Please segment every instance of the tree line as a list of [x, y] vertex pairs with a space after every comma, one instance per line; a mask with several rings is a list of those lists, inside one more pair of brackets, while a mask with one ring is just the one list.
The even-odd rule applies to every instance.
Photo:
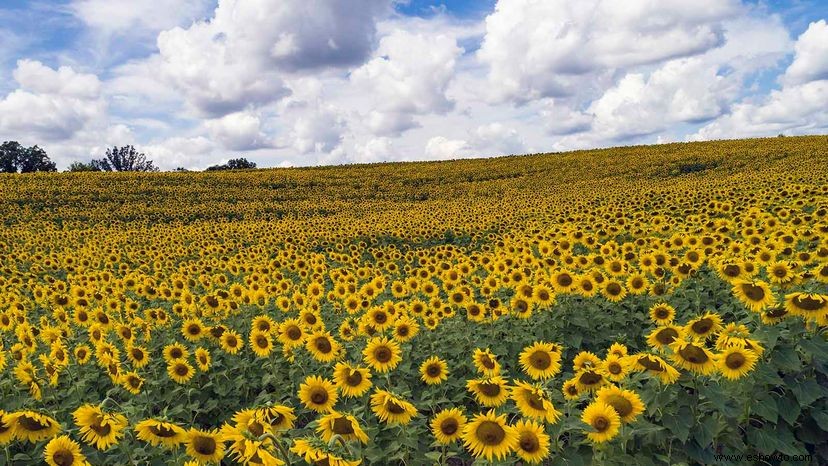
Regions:
[[[145, 154], [138, 151], [131, 145], [120, 147], [116, 146], [107, 150], [104, 158], [94, 159], [89, 162], [73, 162], [66, 171], [71, 172], [156, 172], [160, 171], [153, 161], [148, 159]], [[6, 141], [0, 147], [0, 173], [56, 172], [57, 168], [55, 163], [50, 160], [47, 153], [38, 146], [26, 147], [15, 141]], [[211, 171], [249, 169], [256, 169], [256, 164], [244, 158], [230, 159], [226, 164], [209, 166], [206, 170]], [[188, 171], [183, 168], [178, 168], [174, 171]]]

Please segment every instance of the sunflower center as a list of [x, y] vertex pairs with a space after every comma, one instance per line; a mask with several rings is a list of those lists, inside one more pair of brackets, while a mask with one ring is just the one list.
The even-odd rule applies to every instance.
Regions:
[[427, 371], [428, 376], [432, 377], [436, 377], [440, 375], [442, 372], [441, 366], [437, 364], [432, 364], [427, 367], [426, 373]]
[[787, 310], [782, 307], [778, 307], [778, 308], [768, 310], [766, 313], [767, 316], [773, 318], [779, 318], [785, 316], [788, 312]]
[[529, 393], [526, 397], [526, 401], [528, 405], [534, 409], [539, 410], [545, 410], [543, 401], [545, 401], [541, 397], [534, 393]]
[[187, 375], [189, 371], [187, 367], [185, 365], [181, 364], [175, 367], [175, 373], [179, 376], [185, 376]]
[[404, 407], [398, 404], [392, 400], [390, 400], [386, 402], [385, 407], [387, 411], [393, 414], [397, 415], [405, 413], [405, 411]]
[[489, 370], [493, 370], [496, 366], [494, 361], [487, 355], [483, 355], [482, 359], [481, 357], [481, 362], [484, 367]]
[[310, 397], [311, 400], [314, 404], [321, 405], [327, 402], [328, 398], [328, 393], [324, 390], [317, 389], [313, 391]]
[[692, 345], [688, 345], [679, 351], [679, 353], [683, 359], [693, 364], [703, 364], [707, 362], [709, 358], [702, 348]]
[[43, 424], [39, 422], [35, 419], [26, 415], [23, 415], [18, 418], [18, 424], [23, 427], [26, 431], [35, 432], [46, 429], [50, 426], [47, 424]]
[[633, 411], [633, 407], [631, 402], [626, 398], [622, 396], [618, 395], [612, 395], [607, 399], [607, 403], [611, 405], [619, 415], [619, 416], [623, 418], [629, 415]]
[[379, 324], [383, 324], [388, 321], [387, 320], [387, 316], [385, 313], [379, 312], [374, 315], [374, 321]]
[[262, 435], [264, 432], [264, 427], [261, 423], [257, 422], [253, 421], [255, 422], [251, 422], [247, 427], [247, 430], [252, 434], [257, 437]]
[[617, 362], [614, 361], [609, 364], [608, 363], [607, 369], [611, 374], [616, 375], [620, 374], [624, 371], [623, 370], [622, 366]]
[[195, 336], [199, 335], [201, 333], [201, 329], [198, 325], [192, 324], [187, 327], [187, 331], [190, 335]]
[[609, 294], [614, 296], [620, 294], [621, 290], [621, 288], [619, 284], [615, 283], [612, 283], [608, 284], [606, 289]]
[[302, 332], [297, 326], [293, 325], [287, 329], [286, 333], [289, 339], [293, 340], [297, 340], [301, 338]]
[[729, 264], [724, 267], [723, 271], [726, 276], [731, 277], [735, 277], [739, 275], [741, 271], [740, 270], [740, 269], [737, 265], [733, 264]]
[[545, 370], [549, 368], [552, 363], [552, 359], [548, 353], [544, 351], [535, 351], [530, 357], [530, 362], [532, 367], [538, 370]]
[[557, 284], [563, 287], [567, 287], [571, 285], [573, 281], [572, 277], [568, 274], [562, 274], [557, 277]]
[[501, 444], [506, 436], [506, 432], [499, 423], [491, 421], [484, 421], [476, 428], [476, 437], [486, 445], [492, 446]]
[[74, 462], [74, 456], [71, 451], [61, 449], [54, 453], [52, 457], [54, 463], [60, 466], [71, 466]]
[[765, 296], [765, 292], [762, 287], [751, 284], [743, 284], [742, 289], [743, 293], [752, 301], [762, 301]]
[[780, 278], [784, 278], [787, 274], [787, 269], [783, 267], [777, 267], [773, 269], [773, 273], [776, 277]]
[[269, 342], [267, 338], [263, 335], [259, 335], [255, 338], [256, 346], [260, 348], [265, 349], [269, 347]]
[[729, 369], [736, 370], [742, 367], [746, 363], [746, 359], [744, 355], [738, 352], [736, 353], [732, 353], [728, 355], [725, 359], [725, 364]]
[[334, 420], [333, 424], [332, 429], [335, 434], [343, 435], [347, 435], [354, 434], [355, 432], [351, 421], [344, 417], [339, 417]]
[[393, 354], [389, 347], [381, 346], [374, 351], [374, 355], [375, 359], [381, 363], [385, 363], [389, 362], [392, 358]]
[[176, 431], [172, 429], [162, 425], [157, 425], [149, 427], [149, 431], [154, 435], [161, 438], [170, 438], [176, 436]]
[[359, 386], [363, 379], [362, 374], [358, 371], [351, 371], [349, 375], [346, 377], [346, 381], [347, 385], [354, 387]]
[[691, 328], [696, 334], [703, 335], [710, 331], [713, 326], [713, 322], [710, 318], [705, 318], [691, 324]]
[[234, 336], [228, 336], [226, 340], [226, 344], [231, 348], [237, 346], [238, 341], [237, 340]]
[[315, 345], [318, 351], [322, 353], [330, 353], [332, 350], [332, 346], [330, 342], [327, 337], [320, 337], [315, 340]]
[[181, 349], [177, 348], [173, 348], [170, 352], [170, 357], [174, 359], [179, 359], [183, 357], [183, 352]]
[[593, 290], [593, 285], [591, 281], [586, 280], [581, 283], [581, 287], [583, 290], [588, 292]]
[[818, 300], [806, 295], [799, 295], [794, 297], [792, 301], [795, 306], [800, 309], [807, 311], [815, 311], [823, 309], [828, 304], [828, 300], [822, 301]]
[[519, 443], [521, 450], [528, 453], [532, 453], [537, 452], [540, 448], [539, 440], [537, 436], [532, 432], [522, 432], [520, 438]]
[[599, 383], [602, 379], [601, 375], [595, 372], [591, 371], [587, 371], [582, 374], [579, 379], [580, 382], [585, 385], [594, 385]]
[[215, 440], [211, 437], [203, 436], [196, 436], [193, 440], [193, 447], [196, 452], [202, 455], [211, 455], [215, 453], [217, 445]]
[[659, 331], [656, 335], [656, 339], [660, 344], [666, 345], [672, 343], [678, 337], [678, 333], [675, 329], [667, 327]]
[[481, 392], [488, 397], [494, 397], [500, 394], [501, 388], [499, 384], [493, 383], [482, 383], [478, 385]]
[[99, 416], [96, 416], [97, 418], [94, 423], [88, 427], [93, 430], [98, 436], [102, 437], [106, 437], [111, 431], [111, 427], [109, 424], [103, 425], [102, 423], [103, 419]]
[[453, 418], [449, 418], [442, 421], [440, 425], [440, 431], [445, 435], [449, 436], [455, 434], [459, 428], [459, 424], [457, 420]]
[[663, 320], [668, 318], [670, 314], [668, 310], [664, 308], [660, 308], [655, 311], [656, 316], [659, 320]]
[[598, 433], [608, 430], [611, 424], [609, 420], [605, 417], [599, 416], [592, 421], [591, 425]]
[[542, 301], [547, 301], [549, 298], [549, 293], [544, 290], [543, 290], [538, 293], [538, 298]]

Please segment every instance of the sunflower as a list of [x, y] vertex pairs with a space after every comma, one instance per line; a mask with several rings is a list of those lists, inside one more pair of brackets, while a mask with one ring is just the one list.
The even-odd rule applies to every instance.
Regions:
[[581, 276], [576, 279], [576, 291], [582, 296], [588, 298], [595, 296], [598, 292], [598, 286], [595, 282], [594, 278], [590, 275], [586, 274]]
[[602, 374], [602, 371], [598, 368], [586, 368], [577, 371], [573, 378], [575, 381], [579, 392], [583, 393], [586, 392], [591, 392], [603, 386], [607, 381]]
[[365, 316], [376, 330], [382, 332], [394, 325], [395, 316], [388, 313], [383, 307], [375, 306], [368, 311]]
[[215, 431], [204, 431], [192, 428], [184, 435], [183, 443], [186, 447], [186, 453], [192, 458], [200, 464], [211, 463], [220, 463], [225, 453], [224, 439], [220, 433]]
[[670, 384], [675, 383], [681, 374], [673, 367], [657, 355], [651, 354], [639, 354], [630, 357], [634, 362], [636, 368], [642, 371], [646, 371], [650, 374], [658, 377], [661, 382], [665, 384]]
[[557, 421], [561, 414], [554, 407], [549, 396], [542, 386], [529, 384], [518, 380], [514, 380], [510, 395], [514, 401], [523, 416], [536, 419], [545, 422], [553, 423]]
[[296, 347], [301, 346], [304, 342], [306, 335], [300, 322], [296, 319], [287, 319], [279, 325], [279, 334], [278, 339], [284, 346], [291, 347]]
[[676, 341], [669, 346], [673, 352], [670, 359], [681, 368], [702, 375], [707, 375], [715, 371], [716, 367], [713, 354], [698, 342], [684, 339]]
[[554, 343], [536, 342], [523, 349], [519, 357], [519, 362], [523, 371], [530, 377], [535, 380], [542, 379], [547, 379], [556, 375], [561, 370], [561, 348]]
[[581, 420], [592, 429], [587, 432], [587, 436], [593, 443], [602, 443], [611, 440], [619, 433], [621, 424], [621, 419], [617, 411], [611, 406], [603, 402], [598, 401], [594, 401], [583, 410]]
[[174, 343], [165, 346], [163, 350], [163, 356], [165, 360], [168, 364], [173, 361], [185, 359], [189, 358], [189, 353], [187, 349], [182, 345], [178, 343]]
[[266, 315], [257, 315], [251, 322], [251, 331], [258, 331], [270, 334], [275, 332], [279, 328], [272, 318]]
[[205, 335], [205, 327], [202, 321], [197, 318], [188, 318], [183, 321], [181, 331], [182, 336], [190, 342], [194, 342], [199, 340]]
[[476, 348], [473, 354], [473, 361], [477, 371], [481, 373], [485, 376], [494, 376], [500, 373], [500, 365], [497, 360], [496, 357], [488, 348], [484, 349]]
[[688, 321], [684, 328], [685, 332], [693, 337], [701, 340], [705, 339], [718, 332], [722, 329], [722, 319], [718, 314], [711, 312], [706, 312], [704, 315]]
[[772, 292], [767, 283], [758, 281], [735, 280], [732, 290], [737, 299], [754, 312], [759, 312], [775, 304], [776, 301]]
[[174, 424], [168, 422], [152, 419], [147, 419], [136, 424], [135, 429], [137, 438], [146, 442], [153, 446], [162, 446], [169, 449], [174, 448], [185, 441], [186, 435], [186, 431], [182, 428]]
[[74, 411], [73, 415], [76, 425], [80, 428], [80, 433], [84, 442], [95, 447], [100, 450], [106, 450], [111, 446], [117, 444], [123, 435], [123, 430], [127, 427], [128, 423], [127, 419], [124, 415], [116, 413], [104, 413], [100, 407], [88, 404], [86, 404]]
[[647, 342], [650, 347], [656, 350], [662, 350], [666, 348], [671, 344], [684, 336], [684, 329], [681, 327], [673, 325], [665, 325], [652, 330], [647, 337]]
[[467, 390], [474, 395], [478, 403], [487, 407], [497, 407], [501, 405], [507, 400], [509, 393], [509, 388], [505, 380], [500, 376], [495, 376], [491, 377], [485, 377], [478, 379], [472, 379], [467, 381]]
[[578, 400], [581, 396], [582, 393], [579, 391], [578, 386], [575, 379], [571, 379], [564, 382], [562, 386], [562, 391], [563, 395], [566, 400]]
[[334, 384], [327, 380], [315, 375], [307, 377], [301, 385], [298, 394], [300, 400], [307, 408], [320, 413], [326, 413], [331, 411], [337, 400], [337, 393]]
[[386, 337], [377, 337], [369, 339], [366, 347], [363, 351], [363, 355], [366, 362], [373, 370], [380, 373], [384, 373], [397, 367], [402, 359], [399, 344], [392, 340], [390, 340]]
[[4, 446], [9, 444], [14, 438], [14, 426], [12, 418], [10, 413], [5, 412], [4, 410], [0, 409], [0, 446]]
[[271, 429], [278, 431], [289, 430], [293, 427], [296, 416], [293, 408], [281, 405], [273, 405], [260, 408], [256, 411], [261, 414], [263, 420], [269, 424]]
[[211, 361], [212, 361], [210, 353], [206, 348], [198, 347], [195, 352], [195, 357], [196, 363], [199, 368], [202, 372], [208, 371], [211, 365]]
[[587, 368], [591, 368], [600, 367], [602, 362], [600, 358], [592, 352], [586, 351], [581, 351], [573, 360], [573, 369], [576, 371]]
[[800, 292], [796, 292], [785, 295], [785, 309], [792, 315], [796, 315], [811, 320], [819, 320], [824, 318], [828, 313], [828, 295]]
[[525, 462], [531, 464], [539, 463], [545, 459], [549, 454], [550, 437], [546, 433], [543, 426], [533, 421], [521, 420], [515, 424], [514, 428], [518, 441], [515, 450], [516, 454]]
[[361, 428], [357, 419], [351, 414], [333, 411], [321, 417], [317, 430], [321, 435], [324, 441], [330, 442], [334, 435], [340, 435], [345, 441], [358, 441], [364, 444], [368, 444], [368, 436]]
[[119, 378], [119, 384], [126, 390], [135, 395], [139, 394], [142, 387], [143, 387], [144, 379], [135, 372], [133, 371], [129, 371], [121, 374]]
[[644, 294], [649, 290], [650, 283], [646, 276], [640, 273], [636, 273], [629, 276], [626, 282], [626, 287], [630, 293], [636, 295]]
[[222, 333], [219, 339], [220, 345], [223, 350], [229, 354], [235, 355], [240, 351], [243, 346], [243, 341], [240, 334], [232, 330], [228, 329]]
[[601, 388], [596, 395], [596, 401], [607, 404], [613, 408], [618, 414], [622, 423], [631, 423], [643, 412], [645, 407], [637, 393], [630, 390], [624, 390], [612, 385]]
[[408, 424], [417, 413], [416, 407], [409, 402], [387, 391], [378, 389], [371, 396], [370, 401], [372, 410], [382, 422], [390, 424]]
[[137, 369], [146, 366], [149, 362], [149, 356], [147, 351], [144, 347], [137, 345], [129, 345], [126, 350], [126, 354], [133, 367]]
[[659, 303], [652, 306], [649, 310], [650, 319], [656, 324], [660, 326], [670, 325], [675, 317], [675, 309], [667, 303]]
[[567, 271], [563, 270], [560, 270], [552, 274], [551, 283], [556, 293], [566, 293], [572, 291], [576, 286], [575, 276]]
[[271, 353], [273, 351], [274, 345], [271, 335], [267, 333], [256, 330], [254, 330], [250, 333], [249, 342], [251, 348], [256, 355], [261, 358], [268, 357]]
[[615, 342], [610, 347], [608, 351], [608, 356], [613, 355], [620, 357], [625, 357], [628, 353], [628, 349], [625, 345], [621, 343]]
[[61, 429], [61, 426], [54, 418], [28, 410], [7, 414], [6, 421], [11, 423], [15, 438], [21, 440], [33, 443], [41, 441], [55, 436]]
[[774, 284], [781, 285], [785, 285], [791, 283], [796, 277], [794, 270], [794, 268], [791, 263], [784, 261], [773, 261], [766, 266], [766, 271], [769, 281]]
[[92, 353], [90, 349], [87, 345], [78, 345], [74, 350], [74, 354], [76, 362], [80, 365], [84, 365], [90, 360]]
[[337, 387], [345, 397], [357, 397], [361, 396], [369, 390], [372, 385], [371, 378], [371, 373], [369, 369], [355, 366], [348, 363], [340, 362], [334, 368], [334, 381]]
[[716, 355], [715, 358], [716, 366], [723, 376], [730, 380], [735, 380], [744, 376], [753, 369], [759, 357], [756, 352], [749, 349], [733, 346]]
[[393, 337], [397, 342], [405, 342], [410, 340], [419, 333], [419, 324], [413, 319], [407, 316], [396, 319], [394, 324]]
[[448, 379], [448, 367], [445, 361], [436, 356], [432, 356], [423, 362], [420, 367], [421, 379], [424, 382], [429, 385], [437, 385]]
[[338, 354], [340, 346], [332, 336], [328, 332], [319, 330], [319, 331], [314, 332], [306, 338], [305, 344], [307, 349], [311, 354], [314, 359], [320, 362], [326, 363], [335, 360]]
[[358, 466], [362, 460], [350, 460], [346, 459], [337, 451], [333, 450], [338, 443], [330, 444], [324, 442], [320, 439], [312, 438], [301, 438], [295, 440], [293, 445], [290, 450], [302, 458], [307, 464], [334, 466]]
[[185, 384], [195, 375], [195, 371], [188, 361], [184, 360], [173, 360], [167, 367], [167, 373], [172, 380], [179, 384]]
[[508, 425], [506, 421], [506, 414], [496, 415], [494, 410], [490, 410], [485, 414], [478, 414], [464, 426], [462, 437], [466, 446], [475, 458], [485, 457], [487, 461], [492, 461], [493, 458], [502, 459], [518, 447], [519, 438], [514, 428]]
[[46, 463], [50, 466], [82, 466], [88, 464], [86, 458], [82, 453], [79, 444], [72, 440], [67, 435], [62, 435], [51, 439], [46, 445], [44, 451], [44, 458]]
[[620, 302], [627, 295], [627, 291], [621, 282], [615, 279], [608, 279], [603, 285], [601, 290], [603, 295], [608, 301], [615, 302]]
[[467, 421], [467, 419], [460, 409], [455, 408], [441, 410], [432, 420], [430, 424], [431, 430], [437, 442], [442, 445], [447, 445], [452, 443], [461, 438], [462, 431]]
[[619, 356], [613, 353], [607, 355], [600, 368], [601, 373], [610, 380], [616, 382], [620, 381], [626, 378], [629, 373], [632, 369], [632, 366], [628, 358]]
[[762, 323], [766, 325], [774, 325], [782, 321], [791, 315], [788, 311], [784, 306], [777, 305], [767, 309], [761, 311], [760, 316]]

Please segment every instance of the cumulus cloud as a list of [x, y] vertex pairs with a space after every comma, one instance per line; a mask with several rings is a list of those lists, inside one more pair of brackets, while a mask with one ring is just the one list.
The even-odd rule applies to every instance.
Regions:
[[79, 18], [91, 28], [107, 33], [117, 33], [156, 32], [188, 22], [199, 18], [207, 12], [209, 7], [213, 2], [209, 0], [160, 0], [146, 1], [124, 0], [75, 0], [68, 6], [73, 14]]
[[329, 107], [316, 110], [305, 114], [296, 119], [290, 135], [290, 145], [302, 154], [317, 153], [330, 153], [338, 147], [343, 139], [346, 126], [345, 121], [334, 108]]
[[432, 36], [401, 30], [397, 30], [381, 38], [375, 57], [351, 73], [351, 83], [373, 100], [373, 109], [368, 118], [368, 125], [375, 135], [397, 135], [406, 130], [417, 126], [413, 116], [430, 113], [445, 113], [451, 110], [454, 104], [446, 95], [448, 85], [454, 75], [457, 58], [463, 53], [463, 49], [457, 46], [455, 37], [443, 34]]
[[106, 112], [106, 105], [100, 97], [100, 82], [95, 75], [79, 73], [69, 67], [61, 67], [56, 70], [48, 67], [37, 61], [19, 60], [13, 74], [15, 80], [20, 86], [0, 101], [0, 133], [14, 137], [27, 136], [49, 141], [66, 140], [95, 120], [103, 117]]
[[723, 43], [722, 20], [732, 16], [739, 10], [738, 1], [705, 0], [691, 4], [681, 0], [660, 1], [636, 0], [621, 2], [605, 0], [565, 1], [499, 0], [493, 13], [486, 18], [486, 36], [476, 56], [490, 67], [489, 78], [492, 88], [491, 99], [497, 101], [507, 100], [522, 103], [545, 97], [566, 96], [585, 91], [591, 84], [586, 78], [612, 69], [630, 67], [698, 54]]
[[266, 147], [270, 144], [267, 137], [262, 130], [259, 117], [245, 112], [240, 112], [227, 115], [221, 118], [207, 121], [205, 124], [212, 138], [221, 144], [224, 148], [238, 151], [251, 150]]
[[429, 139], [425, 145], [424, 154], [425, 158], [430, 159], [446, 159], [461, 158], [468, 155], [470, 147], [467, 141], [463, 140], [455, 140], [440, 136], [436, 136]]
[[375, 19], [388, 5], [388, 0], [366, 0], [357, 8], [348, 3], [335, 0], [220, 0], [212, 19], [194, 24], [186, 29], [178, 27], [162, 32], [157, 41], [165, 73], [182, 93], [192, 107], [203, 114], [216, 117], [277, 101], [288, 92], [283, 80], [284, 73], [360, 64], [370, 53], [376, 29]]
[[768, 95], [747, 99], [733, 106], [732, 111], [703, 127], [689, 138], [694, 140], [756, 136], [767, 136], [782, 132], [797, 134], [822, 132], [828, 129], [828, 113], [824, 112], [828, 104], [828, 61], [824, 58], [828, 52], [828, 42], [821, 39], [828, 38], [828, 29], [824, 20], [811, 23], [806, 31], [799, 36], [794, 47], [795, 53], [794, 59], [781, 78], [783, 85], [781, 89], [771, 91]]
[[499, 122], [496, 122], [478, 126], [474, 132], [470, 145], [474, 147], [479, 155], [495, 155], [518, 154], [525, 152], [527, 146], [516, 129], [505, 125]]
[[795, 58], [784, 74], [783, 81], [787, 84], [798, 84], [818, 80], [828, 79], [828, 23], [824, 20], [811, 23], [808, 28], [799, 38], [795, 46]]

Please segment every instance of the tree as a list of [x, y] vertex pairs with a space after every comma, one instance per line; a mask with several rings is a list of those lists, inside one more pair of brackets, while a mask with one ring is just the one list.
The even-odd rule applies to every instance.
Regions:
[[257, 165], [253, 162], [248, 161], [246, 158], [238, 158], [229, 160], [226, 164], [218, 165], [209, 166], [206, 170], [209, 171], [231, 170], [250, 169], [255, 169]]
[[71, 164], [68, 169], [69, 172], [85, 172], [100, 171], [100, 169], [96, 168], [91, 162], [89, 163], [80, 162], [76, 161]]
[[52, 172], [57, 171], [55, 163], [50, 160], [46, 152], [41, 148], [36, 145], [31, 147], [25, 147], [15, 141], [8, 141], [0, 145], [0, 172], [13, 173]]
[[123, 172], [127, 171], [154, 172], [160, 170], [155, 166], [151, 160], [147, 160], [145, 154], [139, 152], [131, 145], [121, 147], [115, 147], [106, 150], [106, 158], [100, 159], [92, 160], [91, 165], [95, 168], [101, 171], [114, 171]]

